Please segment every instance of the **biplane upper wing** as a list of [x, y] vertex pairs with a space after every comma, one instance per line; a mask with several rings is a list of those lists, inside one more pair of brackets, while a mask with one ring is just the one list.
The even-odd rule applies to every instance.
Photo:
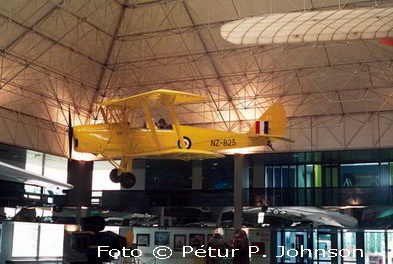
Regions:
[[150, 106], [176, 104], [204, 101], [205, 97], [189, 93], [177, 91], [162, 89], [152, 91], [132, 96], [121, 99], [108, 100], [98, 104], [102, 106], [122, 107], [129, 108], [138, 107], [142, 107], [142, 105], [147, 103]]
[[315, 42], [338, 41], [360, 40], [389, 38], [393, 37], [391, 18], [393, 15], [393, 7], [385, 7], [383, 8], [370, 8], [346, 9], [323, 11], [280, 13], [246, 18], [224, 24], [221, 28], [221, 34], [224, 39], [235, 44], [261, 44], [259, 45], [274, 44], [305, 43]]
[[135, 157], [146, 157], [158, 159], [173, 159], [173, 158], [187, 161], [191, 160], [206, 159], [210, 159], [221, 158], [226, 157], [222, 154], [221, 154], [213, 152], [201, 150], [183, 149], [169, 149], [165, 150], [160, 150], [149, 152], [137, 153], [128, 155], [126, 156]]

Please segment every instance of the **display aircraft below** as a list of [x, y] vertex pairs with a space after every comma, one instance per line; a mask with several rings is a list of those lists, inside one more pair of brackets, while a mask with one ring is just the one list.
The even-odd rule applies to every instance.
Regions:
[[64, 189], [65, 190], [73, 189], [73, 185], [69, 184], [49, 178], [26, 170], [4, 162], [0, 162], [0, 180], [20, 183], [39, 186], [44, 187], [48, 190], [52, 191], [55, 194], [62, 194]]

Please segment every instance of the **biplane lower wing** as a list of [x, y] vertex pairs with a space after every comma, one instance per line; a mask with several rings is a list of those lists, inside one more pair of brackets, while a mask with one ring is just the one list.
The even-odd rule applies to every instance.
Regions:
[[159, 150], [150, 152], [138, 153], [127, 155], [125, 156], [134, 157], [147, 157], [155, 159], [178, 159], [187, 161], [191, 160], [206, 159], [212, 159], [221, 158], [225, 157], [225, 155], [213, 152], [200, 150], [186, 149], [170, 149], [166, 150]]

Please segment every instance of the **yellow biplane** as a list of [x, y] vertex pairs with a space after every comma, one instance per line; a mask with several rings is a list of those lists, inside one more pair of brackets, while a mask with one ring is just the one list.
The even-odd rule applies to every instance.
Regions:
[[[279, 104], [272, 105], [255, 123], [249, 132], [245, 134], [180, 125], [176, 115], [174, 107], [179, 104], [204, 101], [204, 97], [190, 93], [161, 89], [121, 99], [111, 100], [100, 103], [100, 110], [104, 120], [103, 124], [86, 125], [76, 126], [69, 129], [71, 146], [72, 150], [72, 138], [75, 151], [86, 153], [99, 154], [105, 158], [115, 167], [110, 173], [110, 177], [113, 182], [120, 182], [123, 188], [131, 188], [135, 183], [135, 177], [132, 173], [132, 158], [140, 157], [191, 160], [199, 159], [220, 158], [225, 156], [218, 151], [228, 149], [267, 145], [271, 147], [271, 141], [278, 140], [292, 141], [284, 137], [287, 121], [284, 108]], [[167, 108], [173, 125], [169, 125], [164, 122], [155, 123], [150, 110], [154, 108]], [[143, 127], [132, 127], [129, 122], [131, 114], [137, 110], [142, 110], [147, 122]], [[122, 158], [119, 165], [114, 158]]]

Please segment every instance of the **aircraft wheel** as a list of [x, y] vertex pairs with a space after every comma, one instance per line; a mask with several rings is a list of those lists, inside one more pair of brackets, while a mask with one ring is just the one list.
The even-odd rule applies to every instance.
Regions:
[[127, 173], [122, 173], [121, 177], [120, 178], [120, 183], [123, 188], [130, 188], [134, 186], [136, 182], [136, 179], [134, 174], [130, 172], [125, 172]]
[[115, 183], [119, 183], [120, 181], [120, 177], [119, 170], [115, 168], [116, 169], [112, 169], [109, 175], [111, 181]]

